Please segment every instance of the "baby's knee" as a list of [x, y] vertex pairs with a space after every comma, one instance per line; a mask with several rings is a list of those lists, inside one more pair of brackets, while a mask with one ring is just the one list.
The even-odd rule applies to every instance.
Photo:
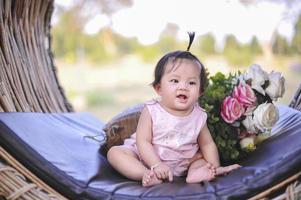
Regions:
[[113, 159], [112, 158], [116, 157], [117, 155], [118, 157], [118, 153], [119, 155], [121, 151], [120, 147], [116, 146], [114, 146], [110, 148], [107, 153], [107, 158], [109, 161]]

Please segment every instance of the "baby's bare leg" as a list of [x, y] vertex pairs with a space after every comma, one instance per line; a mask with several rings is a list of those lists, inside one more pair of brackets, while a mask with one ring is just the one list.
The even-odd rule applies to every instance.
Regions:
[[189, 183], [199, 183], [203, 181], [209, 181], [215, 178], [215, 168], [212, 164], [208, 163], [203, 159], [200, 159], [195, 161], [190, 165], [186, 179], [186, 182]]
[[136, 180], [140, 180], [142, 179], [143, 175], [147, 169], [140, 161], [136, 154], [135, 153], [128, 149], [124, 147], [119, 146], [115, 146], [111, 148], [110, 148], [107, 155], [108, 160], [111, 165], [119, 172], [130, 179]]
[[163, 181], [157, 179], [157, 177], [148, 169], [143, 165], [135, 153], [128, 149], [120, 146], [113, 146], [108, 152], [107, 157], [110, 164], [120, 173], [130, 179], [135, 180], [141, 181], [142, 179], [143, 185], [144, 186], [148, 186], [160, 183]]

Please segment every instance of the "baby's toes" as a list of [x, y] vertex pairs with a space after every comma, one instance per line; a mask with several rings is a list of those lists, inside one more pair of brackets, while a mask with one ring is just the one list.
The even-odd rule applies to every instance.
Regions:
[[143, 179], [142, 181], [142, 185], [145, 186], [148, 184], [149, 180]]
[[209, 174], [210, 174], [209, 177], [209, 181], [213, 180], [215, 177], [215, 173], [211, 171]]
[[210, 169], [214, 169], [214, 171], [216, 167], [212, 164], [210, 162]]
[[217, 172], [216, 173], [216, 168], [213, 168], [210, 170], [215, 176]]
[[145, 173], [142, 178], [142, 182], [144, 186], [145, 185], [148, 184], [151, 178], [151, 174], [149, 173]]
[[213, 168], [212, 170], [211, 168], [211, 172], [215, 175], [217, 174], [216, 169], [217, 168]]
[[211, 170], [211, 169], [215, 167], [210, 163], [206, 163], [206, 165], [205, 165], [207, 169]]
[[239, 166], [233, 165], [231, 166], [230, 166], [226, 168], [226, 172], [228, 173], [240, 167], [237, 167]]
[[149, 181], [150, 180], [145, 177], [143, 177], [142, 182], [143, 185], [146, 185]]
[[237, 164], [236, 163], [233, 167], [233, 169], [237, 169], [241, 167], [241, 165]]

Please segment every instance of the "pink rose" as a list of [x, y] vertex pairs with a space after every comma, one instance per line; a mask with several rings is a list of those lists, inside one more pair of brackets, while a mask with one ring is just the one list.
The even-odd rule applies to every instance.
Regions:
[[225, 122], [226, 121], [228, 123], [232, 123], [236, 120], [241, 117], [241, 116], [244, 112], [244, 108], [243, 107], [238, 101], [238, 100], [230, 96], [227, 96], [223, 101], [222, 107], [221, 110], [221, 115]]
[[233, 91], [232, 96], [237, 99], [240, 104], [241, 104], [246, 108], [247, 108], [253, 105], [256, 101], [256, 96], [252, 88], [247, 84], [240, 83], [239, 85], [235, 87]]

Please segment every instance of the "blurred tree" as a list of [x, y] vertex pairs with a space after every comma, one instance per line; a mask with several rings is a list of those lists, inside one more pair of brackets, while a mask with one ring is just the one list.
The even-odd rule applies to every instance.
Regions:
[[108, 61], [110, 60], [110, 56], [107, 51], [103, 43], [102, 39], [101, 32], [100, 33], [93, 35], [85, 35], [84, 39], [84, 43], [83, 50], [84, 48], [85, 59], [90, 62], [95, 64], [99, 63], [103, 63]]
[[114, 36], [115, 41], [117, 48], [118, 46], [117, 51], [119, 56], [123, 56], [129, 54], [133, 54], [133, 53], [138, 47], [140, 45], [137, 39], [138, 38], [126, 38], [119, 34], [115, 33]]
[[286, 38], [282, 36], [277, 32], [276, 32], [274, 37], [274, 41], [272, 43], [272, 48], [273, 54], [280, 55], [289, 55], [291, 53], [289, 44]]
[[117, 38], [110, 28], [104, 28], [95, 35], [89, 35], [84, 32], [84, 28], [88, 21], [90, 20], [100, 13], [107, 15], [111, 23], [112, 14], [120, 9], [127, 7], [132, 5], [132, 0], [98, 0], [92, 1], [78, 0], [74, 0], [71, 6], [67, 9], [59, 8], [59, 22], [52, 27], [53, 45], [54, 52], [57, 58], [63, 58], [67, 61], [73, 63], [83, 59], [87, 59], [94, 63], [105, 62], [112, 59], [118, 55], [116, 42]]
[[[274, 30], [274, 33], [269, 43], [264, 45], [265, 46], [265, 50], [267, 54], [272, 55], [271, 52], [276, 53], [280, 53], [279, 50], [282, 49], [281, 51], [285, 51], [284, 54], [291, 53], [292, 49], [287, 51], [287, 47], [285, 47], [287, 42], [285, 38], [279, 38], [277, 34], [278, 26], [279, 26], [281, 21], [297, 21], [297, 23], [295, 26], [295, 33], [292, 41], [292, 45], [291, 45], [295, 52], [300, 54], [301, 52], [301, 35], [300, 37], [301, 31], [300, 25], [301, 21], [298, 26], [298, 21], [300, 21], [301, 6], [301, 1], [299, 0], [239, 0], [243, 5], [248, 6], [256, 5], [262, 2], [267, 2], [275, 4], [282, 4], [285, 6], [285, 10], [282, 14], [282, 18], [277, 25]], [[273, 43], [282, 43], [282, 47]], [[277, 39], [275, 38], [278, 37]]]
[[200, 50], [202, 53], [209, 54], [214, 54], [216, 53], [215, 44], [215, 40], [214, 36], [210, 33], [207, 34], [203, 35], [202, 35], [199, 40], [200, 41], [199, 45], [200, 43]]
[[98, 4], [101, 10], [101, 13], [103, 13], [109, 16], [109, 17], [111, 21], [112, 14], [116, 12], [121, 9], [132, 6], [133, 5], [133, 1], [131, 0], [96, 0], [94, 1], [89, 1], [93, 4], [90, 6], [94, 7], [93, 2], [97, 5]]
[[159, 53], [162, 54], [162, 55], [167, 53], [168, 52], [173, 51], [177, 49], [178, 49], [178, 47], [177, 42], [175, 38], [170, 36], [162, 36], [158, 39], [160, 40], [155, 44], [158, 46]]
[[300, 14], [294, 28], [294, 35], [292, 41], [292, 46], [294, 53], [296, 53], [301, 54], [301, 14]]
[[152, 62], [157, 61], [157, 59], [168, 52], [173, 51], [177, 49], [182, 49], [182, 44], [177, 41], [176, 39], [177, 33], [178, 35], [179, 28], [176, 24], [170, 23], [169, 22], [161, 33], [158, 42], [155, 43], [150, 45], [146, 45], [136, 44], [135, 53], [141, 57], [145, 62]]
[[176, 38], [177, 34], [178, 36], [179, 29], [178, 25], [173, 23], [167, 23], [165, 27], [162, 32], [161, 31], [160, 37], [171, 37]]
[[[116, 33], [109, 28], [103, 28], [99, 33], [92, 35], [85, 35], [84, 49], [86, 54], [86, 59], [90, 62], [96, 64], [109, 62], [113, 60], [116, 60], [128, 54], [132, 54], [134, 52], [138, 49], [140, 44], [138, 42], [136, 38], [126, 38], [121, 35], [117, 33]], [[113, 40], [115, 45], [114, 44], [113, 48], [116, 47], [118, 48], [109, 51], [112, 47], [108, 47], [107, 39], [108, 33]]]
[[227, 35], [225, 40], [224, 51], [223, 50], [224, 55], [229, 63], [234, 65], [239, 66], [243, 65], [246, 66], [251, 64], [253, 60], [254, 56], [251, 52], [250, 47], [249, 45], [242, 45], [239, 43], [234, 35], [230, 34], [231, 35]]
[[253, 36], [250, 43], [250, 49], [251, 53], [255, 55], [262, 54], [262, 49], [260, 45], [256, 36]]
[[77, 14], [87, 19], [87, 20], [91, 20], [93, 18], [97, 15], [102, 14], [107, 15], [110, 21], [109, 27], [112, 23], [112, 16], [113, 14], [121, 9], [132, 6], [133, 3], [132, 0], [95, 0], [91, 1], [83, 0], [73, 0], [73, 5], [80, 5], [81, 7]]
[[239, 49], [240, 45], [235, 36], [236, 35], [230, 34], [228, 35], [226, 35], [225, 40], [224, 52], [225, 54], [227, 50], [232, 49]]
[[173, 51], [176, 49], [178, 49], [178, 43], [176, 39], [177, 35], [178, 35], [179, 29], [178, 25], [172, 23], [168, 23], [163, 30], [160, 35], [159, 40], [157, 43], [158, 48], [160, 51], [159, 53], [163, 55], [164, 54], [168, 52]]
[[145, 46], [143, 45], [138, 45], [135, 52], [138, 55], [144, 60], [142, 61], [149, 62], [153, 62], [153, 61], [158, 59], [160, 55], [161, 56], [163, 55], [161, 54], [160, 54], [160, 50], [158, 45], [157, 43], [155, 44]]
[[77, 15], [77, 14], [81, 7], [79, 4], [77, 4], [61, 14], [59, 22], [52, 28], [53, 38], [53, 48], [55, 53], [58, 58], [64, 58], [70, 62], [75, 62], [80, 51], [79, 50], [82, 46], [83, 32], [82, 32], [86, 19]]
[[[113, 13], [114, 13], [121, 9], [132, 6], [133, 3], [132, 0], [96, 0], [94, 1], [86, 1], [86, 9], [83, 9], [83, 11], [86, 10], [90, 19], [94, 17], [98, 14], [102, 13], [108, 16], [109, 22], [109, 23], [108, 27], [111, 27], [112, 23], [112, 17]], [[106, 50], [110, 57], [116, 57], [118, 53], [116, 42], [111, 29], [107, 28], [102, 32], [103, 43]]]

